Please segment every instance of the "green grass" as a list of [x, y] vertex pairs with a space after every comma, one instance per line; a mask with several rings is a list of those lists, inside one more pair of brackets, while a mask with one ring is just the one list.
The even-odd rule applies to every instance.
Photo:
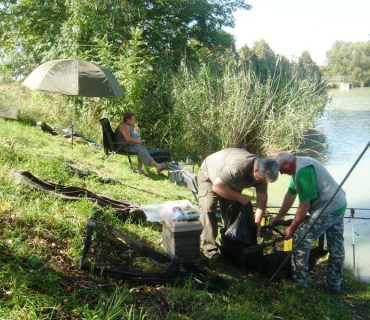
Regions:
[[[100, 219], [156, 249], [161, 250], [161, 226], [157, 223], [124, 221], [112, 210], [104, 209], [87, 200], [68, 202], [27, 186], [15, 184], [9, 176], [11, 169], [27, 170], [44, 181], [85, 188], [96, 193], [141, 204], [159, 203], [171, 199], [193, 199], [191, 192], [170, 182], [163, 173], [158, 176], [154, 169], [149, 169], [151, 180], [131, 172], [126, 156], [115, 156], [108, 162], [104, 161], [103, 151], [90, 146], [77, 144], [72, 148], [65, 138], [52, 136], [30, 125], [32, 116], [23, 116], [19, 122], [0, 119], [0, 200], [3, 204], [0, 208], [0, 319], [229, 319], [370, 319], [370, 285], [357, 280], [350, 272], [346, 271], [346, 283], [343, 295], [330, 295], [319, 286], [315, 279], [310, 280], [310, 290], [296, 289], [288, 280], [274, 282], [267, 287], [263, 286], [265, 280], [262, 276], [237, 269], [224, 263], [213, 265], [202, 259], [202, 265], [209, 270], [226, 278], [231, 283], [228, 291], [213, 293], [193, 288], [191, 284], [180, 287], [139, 285], [82, 271], [78, 268], [78, 262], [81, 257], [86, 228], [87, 218], [94, 217]], [[100, 176], [118, 179], [125, 184], [103, 184], [94, 178], [82, 179], [72, 172], [65, 164], [72, 164], [77, 168], [94, 171]], [[324, 267], [320, 264], [315, 269], [321, 271]]]

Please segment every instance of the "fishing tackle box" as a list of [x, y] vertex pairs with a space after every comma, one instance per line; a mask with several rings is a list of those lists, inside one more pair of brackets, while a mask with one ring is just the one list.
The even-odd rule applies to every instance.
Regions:
[[148, 151], [150, 155], [154, 160], [155, 161], [159, 163], [166, 162], [170, 162], [172, 161], [172, 157], [171, 153], [169, 149], [153, 149]]
[[162, 244], [164, 249], [168, 254], [177, 256], [182, 258], [190, 262], [199, 262], [200, 244], [200, 235], [203, 229], [202, 223], [197, 219], [193, 219], [189, 220], [169, 220], [163, 221], [162, 234]]

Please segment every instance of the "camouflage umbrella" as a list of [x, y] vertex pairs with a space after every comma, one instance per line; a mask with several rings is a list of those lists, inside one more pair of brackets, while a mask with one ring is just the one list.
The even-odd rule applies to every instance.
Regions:
[[[53, 93], [73, 96], [94, 97], [118, 97], [123, 95], [122, 89], [113, 74], [104, 67], [87, 61], [68, 59], [52, 60], [41, 65], [31, 72], [31, 74], [23, 81], [22, 85], [35, 90], [45, 91]], [[74, 122], [72, 117], [72, 145], [73, 143], [73, 132]]]

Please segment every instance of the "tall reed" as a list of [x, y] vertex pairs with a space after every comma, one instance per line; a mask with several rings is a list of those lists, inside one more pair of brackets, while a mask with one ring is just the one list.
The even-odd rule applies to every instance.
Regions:
[[294, 69], [290, 70], [291, 74], [288, 81], [282, 83], [280, 75], [288, 70], [282, 70], [277, 63], [275, 73], [263, 83], [253, 69], [237, 65], [232, 59], [224, 63], [221, 74], [214, 74], [209, 65], [203, 64], [197, 72], [192, 72], [185, 67], [173, 80], [173, 90], [171, 95], [174, 110], [168, 126], [171, 133], [171, 143], [178, 152], [201, 158], [214, 151], [227, 147], [241, 147], [260, 154], [268, 154], [277, 149], [297, 149], [306, 130], [311, 127], [326, 103], [326, 94], [322, 85], [313, 79], [299, 79]]

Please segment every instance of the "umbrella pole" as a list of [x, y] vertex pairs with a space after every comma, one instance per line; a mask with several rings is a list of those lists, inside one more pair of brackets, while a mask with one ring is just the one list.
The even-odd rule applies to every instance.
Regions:
[[72, 116], [71, 130], [72, 134], [71, 138], [72, 140], [72, 147], [73, 149], [74, 129], [74, 122], [75, 106], [75, 95], [73, 98]]

